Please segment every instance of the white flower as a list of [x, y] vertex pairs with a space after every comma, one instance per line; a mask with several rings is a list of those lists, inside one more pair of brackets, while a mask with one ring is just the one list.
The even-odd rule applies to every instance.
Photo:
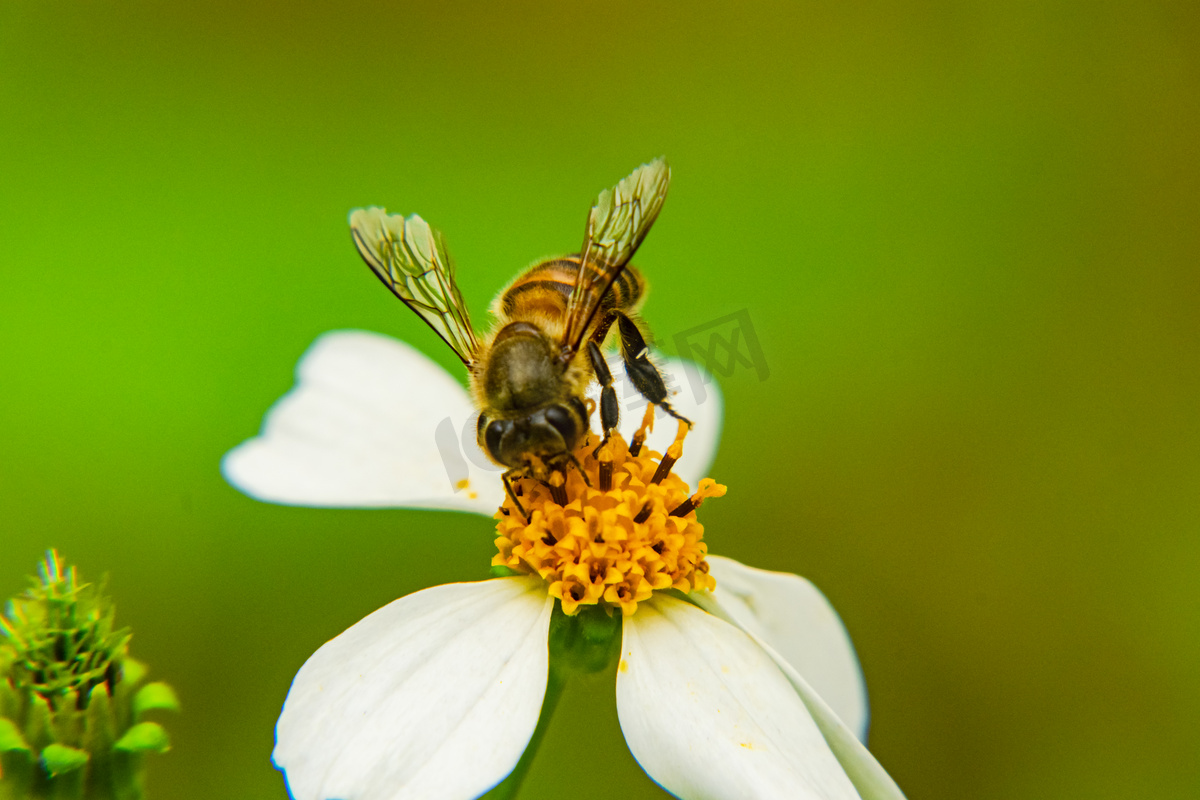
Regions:
[[[257, 499], [293, 505], [331, 507], [406, 507], [473, 511], [491, 517], [503, 499], [500, 468], [490, 462], [475, 442], [477, 412], [463, 386], [421, 352], [393, 338], [363, 331], [335, 331], [318, 338], [297, 366], [297, 386], [267, 413], [260, 435], [229, 452], [222, 464], [228, 482]], [[671, 401], [696, 423], [676, 472], [693, 486], [712, 462], [720, 432], [721, 401], [713, 383], [705, 387], [705, 402], [697, 403], [679, 361], [667, 361], [667, 380], [681, 390]], [[644, 403], [625, 379], [623, 368], [613, 365], [612, 373], [622, 405], [622, 430], [628, 437], [638, 425]], [[646, 445], [662, 452], [671, 441], [673, 433], [663, 426], [650, 435]], [[454, 488], [462, 480], [469, 482], [465, 489]]]
[[[535, 573], [434, 587], [408, 595], [378, 610], [320, 648], [298, 672], [279, 718], [274, 756], [296, 800], [386, 800], [478, 797], [512, 772], [534, 733], [546, 692], [550, 661], [547, 644], [556, 594], [569, 614], [579, 602], [618, 605], [625, 612], [616, 687], [619, 722], [633, 755], [654, 781], [681, 798], [904, 798], [861, 742], [867, 719], [865, 687], [849, 638], [832, 608], [816, 588], [798, 576], [755, 569], [701, 552], [696, 563], [680, 554], [698, 547], [694, 513], [675, 516], [662, 512], [665, 489], [637, 477], [650, 457], [624, 453], [627, 483], [658, 503], [649, 524], [678, 530], [680, 568], [670, 574], [631, 555], [574, 598], [564, 571], [521, 550], [567, 546], [503, 533], [559, 524], [568, 510], [527, 493], [531, 521], [500, 517], [499, 562]], [[504, 498], [498, 475], [473, 445], [473, 408], [457, 382], [414, 350], [386, 337], [356, 331], [322, 336], [300, 363], [297, 387], [269, 412], [261, 435], [230, 452], [223, 467], [230, 482], [260, 499], [308, 505], [443, 507], [492, 514]], [[715, 452], [720, 400], [709, 383], [706, 403], [696, 406], [685, 386], [672, 403], [697, 423], [677, 467], [694, 485]], [[574, 526], [627, 524], [640, 506], [588, 505], [581, 478], [576, 474]], [[637, 598], [597, 593], [640, 582]], [[686, 598], [650, 589], [693, 589]], [[716, 494], [709, 481], [693, 499]], [[641, 415], [625, 408], [624, 428]], [[659, 430], [658, 451], [671, 441]], [[450, 430], [462, 450], [451, 448]]]

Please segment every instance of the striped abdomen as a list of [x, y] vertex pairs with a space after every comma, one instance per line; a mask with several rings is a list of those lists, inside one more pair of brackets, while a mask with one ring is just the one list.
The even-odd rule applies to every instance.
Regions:
[[[495, 308], [504, 319], [519, 320], [546, 315], [556, 319], [565, 317], [567, 304], [575, 285], [580, 265], [580, 256], [573, 255], [540, 263], [517, 278], [501, 295]], [[639, 272], [631, 265], [627, 265], [617, 277], [600, 302], [600, 312], [616, 309], [630, 311], [635, 309], [644, 292], [644, 282]]]

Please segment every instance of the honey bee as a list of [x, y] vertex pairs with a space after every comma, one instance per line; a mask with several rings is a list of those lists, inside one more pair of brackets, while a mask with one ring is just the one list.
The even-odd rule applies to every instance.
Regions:
[[353, 239], [360, 255], [384, 284], [434, 329], [468, 367], [471, 393], [479, 412], [477, 427], [478, 446], [496, 463], [507, 468], [503, 476], [506, 491], [518, 509], [522, 508], [513, 491], [512, 479], [529, 475], [545, 480], [547, 470], [564, 469], [590, 429], [585, 391], [594, 379], [601, 385], [599, 412], [604, 444], [619, 422], [619, 409], [612, 376], [601, 350], [615, 322], [626, 373], [643, 398], [685, 423], [691, 424], [671, 408], [662, 376], [651, 360], [636, 314], [646, 291], [646, 281], [629, 262], [657, 217], [666, 196], [671, 172], [663, 158], [642, 166], [598, 197], [588, 214], [581, 252], [540, 262], [517, 277], [498, 296], [490, 308], [496, 320], [488, 337], [477, 338], [455, 279], [455, 269], [447, 251], [444, 236], [418, 216], [389, 215], [383, 208], [356, 209], [349, 215]]

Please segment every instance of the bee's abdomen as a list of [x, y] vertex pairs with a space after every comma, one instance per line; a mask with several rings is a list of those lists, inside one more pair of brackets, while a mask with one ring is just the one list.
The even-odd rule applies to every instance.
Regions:
[[538, 313], [559, 317], [563, 314], [574, 286], [578, 265], [562, 260], [544, 262], [532, 268], [520, 276], [505, 290], [500, 299], [500, 312], [508, 318], [519, 319]]
[[608, 292], [601, 302], [601, 308], [613, 308], [628, 311], [635, 309], [643, 294], [645, 285], [641, 274], [631, 265], [627, 265], [613, 282]]
[[[558, 259], [549, 260], [535, 266], [517, 278], [505, 291], [500, 299], [500, 311], [505, 316], [518, 319], [531, 313], [547, 313], [557, 316], [564, 314], [578, 275], [580, 260], [579, 256], [574, 255]], [[631, 266], [627, 266], [617, 277], [600, 303], [600, 309], [633, 309], [643, 294], [644, 283], [639, 273]]]

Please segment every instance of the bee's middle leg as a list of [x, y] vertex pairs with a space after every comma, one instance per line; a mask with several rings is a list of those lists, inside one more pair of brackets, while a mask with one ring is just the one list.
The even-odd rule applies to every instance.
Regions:
[[691, 426], [692, 422], [676, 412], [667, 401], [667, 390], [661, 374], [648, 357], [648, 348], [644, 338], [636, 323], [628, 316], [622, 313], [617, 313], [617, 321], [621, 344], [621, 351], [626, 372], [637, 391], [650, 403], [658, 406], [674, 418]]
[[601, 446], [609, 440], [612, 431], [617, 427], [619, 420], [619, 406], [614, 388], [612, 375], [598, 345], [594, 339], [590, 339], [587, 343], [587, 350], [596, 378], [602, 387], [599, 406], [601, 426], [603, 431]]

